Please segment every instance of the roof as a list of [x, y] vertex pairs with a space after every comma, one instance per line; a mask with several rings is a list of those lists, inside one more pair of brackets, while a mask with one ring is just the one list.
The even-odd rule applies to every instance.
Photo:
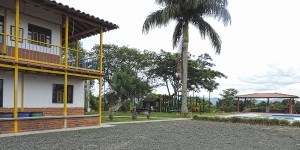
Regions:
[[285, 94], [277, 93], [254, 93], [252, 94], [238, 95], [234, 98], [298, 98], [298, 96]]
[[[53, 12], [69, 16], [69, 33], [74, 33], [74, 36], [70, 36], [68, 40], [73, 41], [77, 39], [80, 39], [95, 35], [100, 33], [99, 32], [100, 28], [103, 28], [105, 32], [106, 31], [113, 30], [119, 28], [117, 25], [99, 18], [81, 11], [67, 5], [65, 5], [61, 3], [59, 3], [54, 0], [23, 0], [27, 3], [29, 3], [37, 7], [41, 7], [45, 9], [46, 10], [53, 11]], [[63, 17], [63, 20], [65, 20], [65, 17]], [[64, 32], [63, 30], [63, 35], [61, 36], [64, 36]]]

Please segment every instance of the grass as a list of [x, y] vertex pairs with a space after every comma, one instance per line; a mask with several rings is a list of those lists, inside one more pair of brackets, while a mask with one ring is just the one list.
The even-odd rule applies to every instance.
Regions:
[[[182, 116], [178, 113], [174, 112], [170, 113], [160, 112], [151, 112], [150, 117], [150, 118], [153, 117], [169, 118], [181, 118], [184, 116]], [[129, 112], [113, 112], [113, 116], [130, 116], [132, 115], [131, 112], [127, 111]], [[146, 115], [141, 112], [142, 113], [137, 113], [137, 116], [140, 117], [146, 117]], [[107, 111], [103, 111], [103, 115], [106, 116], [110, 115], [109, 114], [109, 112]], [[97, 112], [90, 112], [85, 114], [89, 115], [94, 114], [100, 114]]]
[[158, 120], [162, 118], [152, 118], [150, 117], [149, 119], [145, 118], [138, 118], [135, 120], [131, 119], [131, 117], [114, 117], [112, 121], [110, 121], [108, 117], [104, 117], [103, 119], [102, 117], [102, 123], [115, 122], [125, 122], [140, 121], [154, 120]]

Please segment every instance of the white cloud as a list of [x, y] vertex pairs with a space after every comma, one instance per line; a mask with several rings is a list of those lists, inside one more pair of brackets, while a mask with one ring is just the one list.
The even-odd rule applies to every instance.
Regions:
[[[239, 90], [241, 94], [269, 91], [298, 94], [300, 89], [299, 82], [300, 82], [299, 51], [300, 47], [299, 42], [300, 28], [300, 22], [296, 20], [299, 18], [300, 10], [299, 8], [300, 0], [290, 0], [286, 1], [278, 0], [230, 0], [228, 8], [232, 16], [232, 26], [225, 27], [220, 23], [211, 19], [209, 21], [222, 38], [222, 50], [221, 55], [214, 55], [214, 52], [208, 40], [201, 40], [199, 33], [195, 28], [191, 27], [189, 51], [194, 55], [199, 55], [206, 52], [213, 56], [216, 69], [224, 73], [228, 76], [227, 80], [222, 79], [218, 80], [220, 84], [219, 89], [213, 92], [212, 96], [218, 96], [221, 91], [228, 88], [235, 88]], [[149, 13], [159, 8], [153, 1], [130, 0], [130, 1], [115, 0], [103, 1], [90, 1], [88, 2], [80, 0], [56, 0], [76, 8], [100, 18], [117, 24], [121, 27], [116, 30], [108, 32], [104, 34], [104, 43], [113, 43], [121, 46], [126, 45], [143, 50], [144, 49], [155, 51], [163, 50], [175, 52], [172, 48], [172, 33], [175, 25], [172, 23], [167, 27], [150, 31], [147, 35], [142, 35], [142, 25], [145, 18]], [[99, 36], [94, 36], [83, 41], [86, 48], [90, 49], [95, 43], [99, 43]], [[163, 88], [156, 92], [167, 91]]]

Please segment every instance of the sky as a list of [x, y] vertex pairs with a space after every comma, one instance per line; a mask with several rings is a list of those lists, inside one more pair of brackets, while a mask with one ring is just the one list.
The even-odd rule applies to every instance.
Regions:
[[[211, 18], [205, 18], [221, 37], [222, 41], [221, 55], [216, 55], [208, 39], [204, 40], [201, 38], [199, 33], [194, 27], [190, 27], [189, 36], [190, 34], [189, 51], [192, 55], [197, 56], [206, 53], [211, 55], [215, 64], [214, 69], [220, 71], [229, 77], [226, 79], [218, 79], [220, 86], [210, 95], [213, 97], [219, 97], [223, 90], [230, 88], [234, 88], [238, 90], [240, 94], [246, 94], [264, 92], [273, 92], [296, 95], [300, 96], [300, 37], [300, 21], [298, 21], [300, 12], [300, 0], [229, 0], [228, 9], [231, 15], [232, 21], [231, 25], [224, 27], [223, 24]], [[152, 30], [147, 34], [142, 34], [142, 26], [146, 17], [152, 12], [162, 8], [155, 4], [153, 0], [55, 0], [110, 22], [117, 24], [121, 28], [104, 33], [103, 43], [108, 44], [115, 44], [119, 46], [126, 46], [143, 50], [145, 49], [158, 52], [162, 49], [174, 53], [179, 50], [172, 48], [172, 36], [175, 25], [172, 21], [168, 26]], [[82, 40], [83, 46], [87, 50], [92, 48], [94, 44], [99, 44], [99, 35]], [[164, 87], [153, 90], [157, 93], [166, 94], [168, 90]], [[204, 90], [194, 95], [208, 95], [208, 93]]]

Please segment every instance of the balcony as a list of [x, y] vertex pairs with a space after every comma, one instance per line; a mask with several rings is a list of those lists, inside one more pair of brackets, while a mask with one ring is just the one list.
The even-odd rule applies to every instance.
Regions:
[[[48, 71], [53, 73], [66, 72], [66, 71], [72, 75], [77, 76], [81, 75], [82, 76], [94, 78], [99, 78], [100, 74], [99, 66], [100, 58], [98, 54], [86, 52], [81, 50], [76, 49], [68, 48], [66, 56], [65, 51], [65, 47], [42, 42], [24, 38], [19, 38], [19, 43], [18, 56], [15, 55], [15, 36], [2, 33], [0, 33], [0, 67], [12, 65], [11, 66], [12, 69], [13, 64], [19, 64], [20, 69], [29, 70], [34, 70], [38, 69], [43, 71], [41, 72], [46, 72]], [[18, 59], [15, 58], [18, 57]]]

